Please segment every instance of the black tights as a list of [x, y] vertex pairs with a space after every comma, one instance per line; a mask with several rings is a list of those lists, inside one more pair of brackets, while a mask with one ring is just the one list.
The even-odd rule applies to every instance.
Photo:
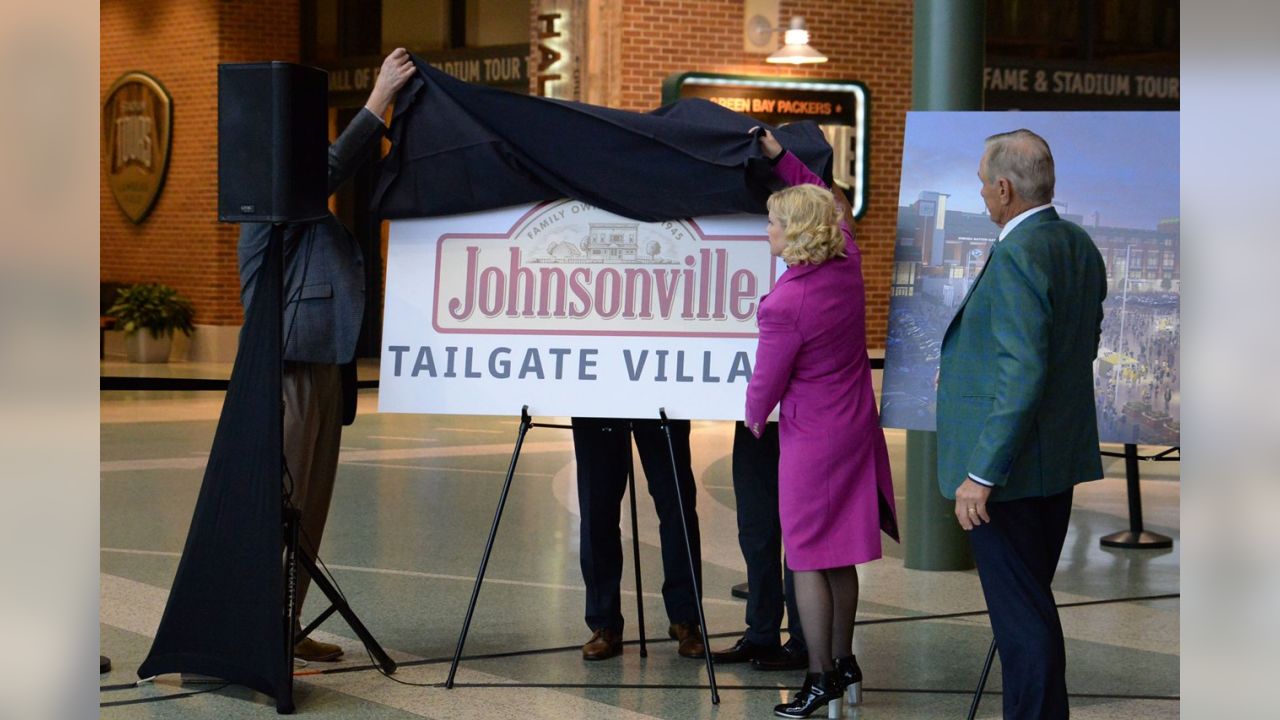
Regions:
[[859, 583], [855, 565], [822, 570], [794, 572], [794, 591], [808, 647], [810, 672], [830, 671], [834, 668], [833, 659], [851, 655], [854, 624], [858, 601]]

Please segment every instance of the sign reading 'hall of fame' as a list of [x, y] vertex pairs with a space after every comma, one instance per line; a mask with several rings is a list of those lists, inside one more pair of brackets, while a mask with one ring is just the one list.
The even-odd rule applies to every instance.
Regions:
[[523, 404], [536, 416], [656, 417], [659, 406], [676, 418], [740, 419], [757, 343], [756, 312], [762, 297], [772, 288], [780, 268], [770, 255], [762, 217], [745, 215], [650, 223], [629, 220], [578, 201], [565, 200], [458, 216], [392, 222], [390, 241], [379, 405], [381, 411], [402, 412], [518, 415]]
[[141, 223], [153, 208], [163, 186], [167, 170], [171, 145], [172, 103], [167, 91], [156, 79], [142, 72], [129, 72], [120, 77], [109, 90], [103, 104], [102, 127], [102, 150], [108, 184], [120, 208], [133, 223]]

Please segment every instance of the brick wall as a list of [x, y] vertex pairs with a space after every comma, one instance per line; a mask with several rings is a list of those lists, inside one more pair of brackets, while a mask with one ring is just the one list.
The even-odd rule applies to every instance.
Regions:
[[100, 99], [120, 75], [131, 70], [146, 71], [168, 89], [173, 101], [172, 145], [167, 180], [149, 217], [140, 225], [131, 224], [117, 206], [103, 175], [101, 181], [100, 278], [105, 281], [152, 281], [170, 284], [193, 301], [199, 325], [236, 325], [241, 322], [235, 249], [237, 226], [217, 223], [217, 63], [276, 59], [297, 60], [299, 55], [299, 0], [120, 0], [101, 3]]
[[869, 89], [870, 121], [868, 209], [857, 225], [858, 242], [863, 254], [867, 296], [868, 344], [882, 349], [886, 333], [905, 115], [910, 106], [912, 62], [912, 0], [782, 0], [778, 22], [785, 25], [794, 14], [804, 17], [811, 36], [811, 44], [829, 57], [829, 62], [805, 67], [765, 64], [764, 56], [743, 52], [741, 0], [626, 0], [622, 3], [621, 54], [621, 108], [644, 111], [661, 104], [661, 82], [672, 73], [690, 71], [782, 77], [805, 77], [858, 80]]

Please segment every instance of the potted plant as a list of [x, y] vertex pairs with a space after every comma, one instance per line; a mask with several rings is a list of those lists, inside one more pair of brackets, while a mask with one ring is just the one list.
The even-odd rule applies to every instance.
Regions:
[[139, 283], [120, 289], [115, 302], [107, 311], [108, 316], [115, 318], [117, 328], [124, 332], [127, 357], [130, 362], [142, 362], [146, 363], [167, 362], [169, 357], [173, 332], [179, 330], [189, 336], [193, 329], [192, 320], [194, 313], [191, 303], [180, 295], [172, 288], [162, 284]]

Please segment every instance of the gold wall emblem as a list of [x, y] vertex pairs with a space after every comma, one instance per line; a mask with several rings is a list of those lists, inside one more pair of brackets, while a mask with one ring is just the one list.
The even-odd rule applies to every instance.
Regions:
[[108, 91], [102, 110], [102, 149], [107, 179], [113, 195], [124, 214], [135, 224], [141, 223], [152, 209], [164, 184], [168, 166], [172, 133], [172, 100], [165, 88], [154, 78], [143, 72], [134, 71], [122, 75]]

